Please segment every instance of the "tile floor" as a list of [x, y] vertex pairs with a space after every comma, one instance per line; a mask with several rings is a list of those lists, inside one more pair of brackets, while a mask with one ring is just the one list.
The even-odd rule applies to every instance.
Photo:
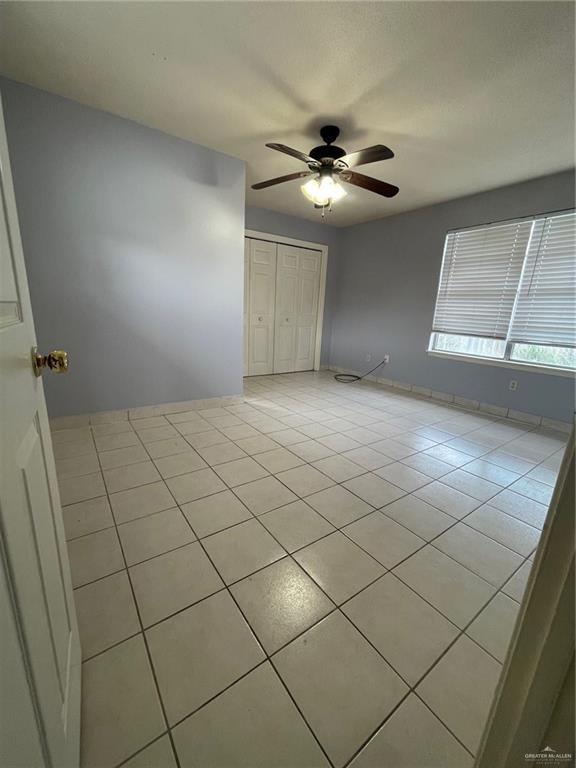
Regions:
[[82, 768], [127, 768], [320, 767], [466, 768], [471, 766], [516, 617], [564, 449], [565, 435], [369, 385], [341, 385], [326, 372], [248, 378], [243, 400], [212, 408], [193, 403], [56, 419], [52, 428], [83, 651]]

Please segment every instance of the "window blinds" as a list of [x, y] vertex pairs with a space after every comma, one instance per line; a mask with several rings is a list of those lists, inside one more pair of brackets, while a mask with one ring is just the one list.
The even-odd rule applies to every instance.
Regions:
[[510, 333], [510, 341], [521, 343], [576, 347], [576, 214], [571, 212], [536, 220], [526, 259]]
[[438, 332], [503, 339], [507, 337], [525, 256], [534, 220], [525, 219], [448, 233], [446, 241], [432, 331]]

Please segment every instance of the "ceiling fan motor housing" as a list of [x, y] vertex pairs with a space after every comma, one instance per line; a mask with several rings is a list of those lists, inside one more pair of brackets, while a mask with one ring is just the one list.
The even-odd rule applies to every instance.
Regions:
[[332, 144], [337, 138], [340, 133], [338, 126], [325, 126], [320, 129], [320, 135], [326, 144], [314, 148], [309, 152], [309, 156], [320, 162], [323, 160], [336, 160], [342, 157], [346, 154], [345, 150]]
[[311, 157], [320, 162], [325, 159], [337, 160], [345, 155], [346, 151], [340, 147], [333, 145], [321, 145], [314, 148], [308, 153]]

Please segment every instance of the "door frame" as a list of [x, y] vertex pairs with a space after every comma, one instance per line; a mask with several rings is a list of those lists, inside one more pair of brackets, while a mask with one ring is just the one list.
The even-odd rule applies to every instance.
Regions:
[[565, 699], [572, 696], [570, 677], [573, 669], [575, 647], [573, 617], [574, 589], [574, 548], [575, 440], [573, 427], [565, 452], [550, 506], [499, 681], [474, 766], [478, 768], [515, 768], [525, 761], [526, 765], [543, 765], [547, 756], [539, 751], [547, 746], [560, 753], [552, 756], [555, 765], [572, 765], [572, 759], [561, 759], [560, 755], [566, 749], [566, 744], [545, 742], [574, 732], [570, 716], [566, 717]]
[[328, 245], [291, 238], [280, 235], [247, 229], [245, 231], [245, 238], [260, 240], [274, 243], [315, 250], [321, 252], [321, 265], [316, 333], [313, 371], [318, 371], [320, 367], [323, 325], [325, 308], [326, 287], [328, 255]]

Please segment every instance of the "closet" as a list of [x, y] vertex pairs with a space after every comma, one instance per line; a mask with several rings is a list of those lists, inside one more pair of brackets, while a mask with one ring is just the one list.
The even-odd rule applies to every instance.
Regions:
[[245, 244], [244, 337], [244, 372], [246, 376], [312, 370], [314, 366], [318, 320], [322, 253], [318, 250], [246, 237]]

